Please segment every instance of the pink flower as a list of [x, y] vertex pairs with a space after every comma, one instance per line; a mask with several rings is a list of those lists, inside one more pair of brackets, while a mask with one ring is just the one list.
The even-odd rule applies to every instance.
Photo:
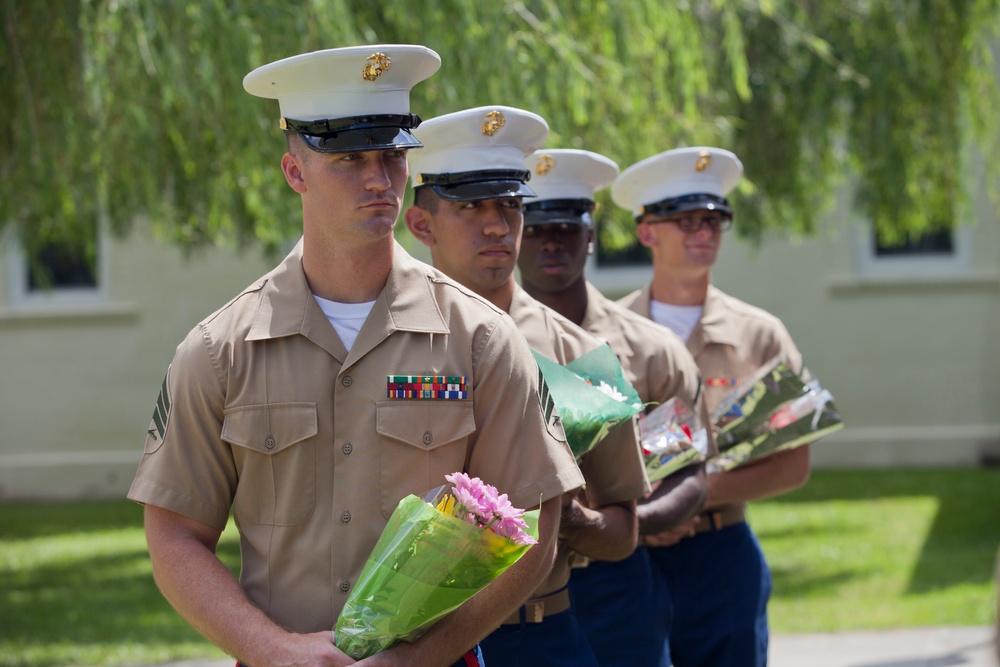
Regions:
[[509, 501], [507, 494], [501, 494], [491, 512], [493, 520], [492, 530], [502, 536], [506, 537], [519, 544], [534, 544], [537, 542], [525, 532], [527, 525], [523, 519], [524, 512], [514, 507]]
[[523, 519], [524, 511], [513, 507], [506, 494], [500, 494], [496, 488], [477, 477], [470, 478], [466, 473], [457, 472], [444, 476], [453, 486], [452, 493], [457, 505], [454, 510], [455, 516], [507, 538], [518, 544], [535, 544], [536, 540], [525, 532], [527, 525]]
[[456, 516], [476, 525], [481, 525], [480, 518], [488, 512], [488, 506], [485, 502], [481, 480], [477, 478], [469, 478], [465, 473], [453, 473], [444, 477], [453, 484], [452, 494], [460, 508], [455, 508]]

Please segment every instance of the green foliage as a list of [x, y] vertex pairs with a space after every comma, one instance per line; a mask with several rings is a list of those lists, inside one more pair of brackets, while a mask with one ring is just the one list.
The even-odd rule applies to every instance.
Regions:
[[[1, 0], [0, 85], [10, 100], [0, 121], [0, 228], [11, 227], [29, 250], [62, 240], [91, 240], [95, 219], [123, 234], [138, 221], [185, 248], [217, 243], [260, 243], [271, 250], [299, 229], [298, 201], [282, 180], [277, 163], [284, 148], [274, 101], [252, 98], [241, 89], [242, 76], [261, 63], [315, 49], [374, 42], [425, 44], [442, 54], [442, 70], [414, 90], [412, 108], [426, 118], [471, 106], [503, 103], [538, 111], [551, 122], [551, 147], [583, 147], [609, 155], [623, 166], [678, 145], [710, 144], [733, 148], [746, 164], [746, 181], [735, 196], [740, 234], [758, 238], [768, 227], [808, 234], [840, 184], [856, 184], [859, 210], [890, 240], [961, 220], [977, 172], [993, 183], [1000, 172], [997, 77], [990, 49], [1000, 18], [997, 0], [688, 0], [684, 2], [567, 0], [399, 0], [381, 3], [351, 0], [281, 3], [256, 0]], [[604, 241], [618, 247], [630, 239], [631, 219], [604, 196]]]

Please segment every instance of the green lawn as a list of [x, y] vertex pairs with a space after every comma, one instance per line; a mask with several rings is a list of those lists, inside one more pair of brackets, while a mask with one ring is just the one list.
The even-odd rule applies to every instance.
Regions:
[[773, 571], [774, 591], [769, 609], [772, 627], [776, 632], [803, 632], [945, 625], [985, 625], [993, 623], [995, 598], [993, 571], [1000, 539], [1000, 469], [951, 469], [910, 471], [816, 471], [806, 488], [751, 507], [751, 520]]
[[[774, 592], [770, 608], [773, 632], [804, 632], [936, 625], [986, 625], [993, 621], [993, 565], [1000, 539], [1000, 470], [944, 470], [936, 471], [817, 471], [806, 488], [781, 498], [753, 505], [750, 518], [767, 554], [774, 577]], [[0, 666], [149, 664], [186, 658], [222, 656], [176, 615], [160, 595], [151, 577], [141, 526], [141, 508], [126, 501], [0, 505]], [[234, 530], [227, 530], [219, 553], [235, 569], [239, 558]]]
[[[153, 581], [142, 528], [142, 508], [128, 500], [63, 504], [0, 505], [0, 666], [152, 664], [185, 658], [225, 656], [180, 619], [160, 594]], [[226, 530], [219, 554], [231, 565], [239, 561], [235, 531]]]

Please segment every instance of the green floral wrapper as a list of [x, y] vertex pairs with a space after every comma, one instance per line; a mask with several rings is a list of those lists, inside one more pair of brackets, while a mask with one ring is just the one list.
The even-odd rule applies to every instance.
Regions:
[[619, 359], [606, 343], [563, 366], [539, 353], [533, 352], [535, 358], [560, 417], [572, 452], [578, 458], [594, 447], [616, 425], [631, 418], [643, 409], [643, 404], [635, 389], [625, 377]]
[[[436, 507], [443, 486], [424, 499], [411, 495], [402, 499], [390, 518], [366, 563], [335, 625], [335, 645], [349, 655], [359, 660], [383, 650], [402, 640], [414, 640], [435, 622], [456, 609], [513, 565], [530, 547], [471, 524]], [[538, 510], [523, 513], [530, 535], [537, 540]]]
[[805, 380], [776, 358], [745, 380], [739, 388], [729, 394], [711, 415], [719, 453], [708, 460], [706, 466], [709, 473], [730, 470], [746, 462], [778, 451], [790, 449], [813, 442], [843, 427], [843, 422], [829, 392], [821, 387], [816, 380]]

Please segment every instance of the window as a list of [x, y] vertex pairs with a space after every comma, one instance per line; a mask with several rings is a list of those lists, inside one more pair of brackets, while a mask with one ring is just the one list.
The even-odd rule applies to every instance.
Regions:
[[19, 244], [9, 242], [6, 259], [9, 303], [11, 307], [45, 305], [65, 305], [103, 303], [107, 300], [106, 247], [104, 236], [95, 223], [89, 232], [94, 236], [84, 242], [60, 241], [44, 244], [31, 258], [27, 257]]
[[616, 298], [632, 291], [648, 283], [652, 275], [652, 265], [650, 251], [636, 240], [622, 249], [613, 250], [597, 241], [594, 254], [589, 258], [586, 270], [587, 279], [605, 293]]
[[627, 247], [619, 249], [610, 249], [598, 240], [596, 251], [596, 265], [601, 268], [608, 268], [642, 266], [651, 266], [651, 252], [637, 240]]
[[33, 262], [26, 262], [27, 283], [29, 292], [43, 292], [49, 288], [62, 290], [67, 289], [95, 289], [98, 283], [97, 278], [96, 256], [82, 245], [70, 242], [53, 242], [47, 244], [36, 253]]
[[894, 244], [889, 244], [879, 241], [873, 231], [856, 231], [855, 243], [858, 272], [861, 277], [880, 278], [930, 278], [959, 275], [971, 271], [971, 230], [966, 227], [931, 232]]
[[878, 236], [873, 231], [872, 236], [875, 256], [882, 257], [914, 255], [935, 256], [949, 256], [954, 254], [954, 233], [950, 228], [926, 233], [916, 238], [909, 238], [902, 243], [891, 244], [879, 240]]

